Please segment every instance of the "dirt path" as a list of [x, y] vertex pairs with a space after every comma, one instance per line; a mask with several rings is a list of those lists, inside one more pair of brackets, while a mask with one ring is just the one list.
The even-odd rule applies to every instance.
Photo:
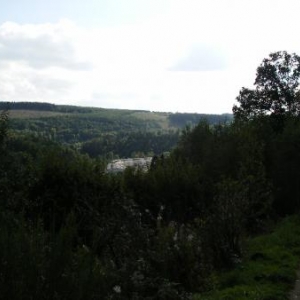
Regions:
[[290, 300], [296, 300], [296, 299], [300, 300], [300, 269], [297, 273], [297, 278], [294, 289], [293, 290], [290, 295]]

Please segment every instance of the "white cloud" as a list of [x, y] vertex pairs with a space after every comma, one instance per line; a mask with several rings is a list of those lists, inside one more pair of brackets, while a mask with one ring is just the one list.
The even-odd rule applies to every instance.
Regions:
[[165, 0], [163, 11], [157, 12], [152, 8], [146, 19], [142, 20], [135, 15], [132, 22], [127, 21], [96, 27], [83, 27], [65, 19], [56, 23], [32, 24], [21, 24], [9, 22], [0, 25], [0, 97], [4, 100], [41, 101], [120, 108], [145, 109], [160, 111], [179, 111], [213, 113], [229, 112], [241, 87], [250, 86], [254, 81], [256, 68], [270, 52], [282, 50], [300, 53], [300, 43], [297, 38], [300, 21], [298, 14], [300, 3], [295, 0], [223, 0], [188, 0]]
[[168, 69], [171, 71], [212, 71], [223, 70], [227, 68], [226, 56], [222, 53], [220, 49], [216, 49], [215, 47], [204, 45], [193, 45], [187, 55], [179, 60], [176, 64]]
[[12, 22], [8, 22], [0, 26], [0, 60], [8, 62], [18, 62], [26, 64], [33, 68], [41, 69], [51, 67], [58, 67], [76, 70], [85, 69], [89, 67], [88, 63], [76, 60], [74, 45], [68, 39], [67, 31], [71, 24], [67, 22], [63, 22], [53, 25], [49, 24], [39, 25], [20, 25]]
[[74, 88], [78, 83], [79, 73], [85, 74], [91, 70], [91, 63], [77, 51], [78, 35], [79, 30], [74, 24], [66, 20], [53, 24], [39, 24], [35, 25], [31, 24], [23, 25], [11, 22], [6, 22], [0, 26], [0, 92], [2, 100], [15, 101], [47, 101], [56, 102], [73, 101], [70, 97]]

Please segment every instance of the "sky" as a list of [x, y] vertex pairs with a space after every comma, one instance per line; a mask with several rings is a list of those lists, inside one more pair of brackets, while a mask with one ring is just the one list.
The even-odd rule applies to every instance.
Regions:
[[300, 55], [299, 18], [300, 0], [119, 0], [0, 0], [0, 101], [32, 101], [109, 108], [132, 109], [173, 112], [222, 113], [230, 113], [240, 89], [244, 87], [253, 87], [257, 66], [272, 52], [285, 50]]

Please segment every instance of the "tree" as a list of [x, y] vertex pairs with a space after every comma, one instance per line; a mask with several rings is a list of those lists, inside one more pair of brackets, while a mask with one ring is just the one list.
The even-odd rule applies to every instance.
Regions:
[[0, 112], [0, 147], [3, 143], [3, 142], [7, 135], [8, 127], [8, 111], [7, 109]]
[[261, 65], [257, 68], [256, 79], [254, 83], [256, 87], [254, 90], [246, 88], [242, 88], [237, 99], [240, 105], [234, 105], [233, 112], [236, 118], [248, 119], [260, 115], [300, 115], [300, 94], [298, 89], [300, 73], [300, 57], [294, 53], [290, 54], [285, 51], [281, 51], [279, 52], [271, 53], [268, 58], [264, 59]]

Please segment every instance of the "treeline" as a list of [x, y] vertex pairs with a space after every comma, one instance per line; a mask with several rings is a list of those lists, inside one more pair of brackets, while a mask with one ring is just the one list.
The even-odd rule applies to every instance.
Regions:
[[177, 144], [179, 137], [179, 131], [174, 132], [165, 133], [157, 132], [159, 133], [147, 132], [139, 132], [128, 134], [116, 133], [118, 134], [107, 134], [95, 139], [93, 139], [82, 144], [81, 152], [87, 154], [93, 158], [100, 157], [109, 159], [110, 158], [121, 158], [136, 157], [153, 156], [153, 155], [171, 151]]
[[75, 106], [67, 105], [57, 105], [49, 103], [41, 102], [6, 102], [2, 101], [1, 103], [0, 101], [0, 110], [7, 110], [5, 109], [14, 110], [25, 110], [46, 111], [59, 112], [66, 113], [89, 113], [93, 112], [93, 109], [91, 108]]
[[187, 113], [173, 113], [175, 114], [170, 114], [169, 117], [170, 123], [174, 126], [179, 127], [183, 127], [187, 125], [191, 125], [199, 123], [200, 122], [198, 121], [205, 120], [210, 124], [226, 123], [230, 123], [233, 119], [233, 115], [231, 114], [224, 114], [220, 115], [216, 114], [207, 114]]

